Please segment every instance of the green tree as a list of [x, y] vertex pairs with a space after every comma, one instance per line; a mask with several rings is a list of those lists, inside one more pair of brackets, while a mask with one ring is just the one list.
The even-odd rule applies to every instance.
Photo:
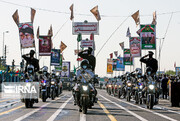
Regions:
[[169, 70], [165, 72], [167, 73], [165, 74], [170, 75], [175, 75], [175, 71], [171, 70]]

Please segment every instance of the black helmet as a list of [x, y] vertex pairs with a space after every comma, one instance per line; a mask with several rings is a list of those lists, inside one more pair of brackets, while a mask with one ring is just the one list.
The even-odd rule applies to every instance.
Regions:
[[151, 67], [147, 67], [146, 69], [146, 73], [149, 75], [151, 75], [152, 71], [152, 68]]
[[86, 69], [88, 66], [89, 65], [89, 61], [87, 60], [83, 60], [81, 63], [81, 68]]

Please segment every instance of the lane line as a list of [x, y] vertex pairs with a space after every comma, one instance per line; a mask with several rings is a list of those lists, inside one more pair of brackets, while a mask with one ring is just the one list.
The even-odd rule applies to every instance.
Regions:
[[80, 116], [80, 121], [86, 121], [86, 114], [83, 114], [81, 111]]
[[115, 117], [112, 115], [110, 113], [100, 101], [98, 101], [98, 103], [100, 106], [104, 111], [107, 115], [111, 121], [117, 121]]
[[6, 105], [0, 105], [0, 108], [3, 108], [8, 106], [13, 105], [20, 102], [21, 101], [15, 101], [15, 102], [4, 104]]
[[61, 98], [67, 96], [65, 95], [52, 101], [43, 105], [37, 109], [34, 110], [20, 117], [13, 121], [20, 121], [28, 117], [38, 111], [50, 104], [55, 101], [61, 99]]
[[25, 106], [23, 105], [17, 107], [4, 112], [0, 113], [0, 116], [11, 112], [13, 111], [21, 108]]
[[129, 113], [130, 114], [134, 116], [140, 120], [143, 121], [149, 121], [144, 118], [138, 115], [124, 107], [108, 99], [101, 95], [100, 94], [101, 97], [110, 102], [122, 109]]
[[47, 121], [53, 121], [59, 114], [59, 112], [60, 114], [63, 109], [72, 98], [74, 96], [72, 96], [67, 100], [66, 101], [66, 102], [62, 104], [59, 108]]
[[169, 112], [175, 113], [180, 115], [180, 112], [179, 111], [175, 111], [164, 107], [158, 106], [153, 106], [156, 108], [168, 111]]
[[118, 99], [114, 97], [111, 98], [113, 98], [124, 103], [131, 105], [138, 108], [142, 110], [146, 110], [144, 111], [150, 112], [161, 117], [171, 121], [177, 121], [179, 120], [174, 119], [159, 113], [153, 111], [145, 108], [143, 108], [134, 104], [124, 101], [120, 99]]

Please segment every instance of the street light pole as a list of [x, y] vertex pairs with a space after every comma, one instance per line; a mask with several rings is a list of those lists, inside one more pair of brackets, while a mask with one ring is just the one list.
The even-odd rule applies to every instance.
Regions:
[[9, 33], [9, 31], [5, 31], [4, 33], [3, 31], [3, 46], [2, 50], [3, 48], [2, 53], [3, 58], [4, 56], [4, 43], [5, 37], [5, 33]]

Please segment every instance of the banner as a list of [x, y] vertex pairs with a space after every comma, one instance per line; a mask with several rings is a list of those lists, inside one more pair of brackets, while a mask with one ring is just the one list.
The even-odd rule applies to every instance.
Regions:
[[87, 22], [89, 23], [81, 22], [73, 22], [72, 33], [74, 35], [78, 35], [80, 33], [85, 35], [89, 35], [93, 33], [95, 35], [99, 35], [99, 26], [98, 22]]
[[107, 59], [107, 74], [113, 74], [113, 63], [112, 59]]
[[51, 36], [39, 36], [39, 56], [50, 56], [51, 54]]
[[176, 71], [176, 75], [180, 75], [180, 67], [176, 67], [175, 69]]
[[86, 48], [90, 47], [93, 48], [93, 42], [94, 44], [93, 40], [81, 40], [81, 44], [80, 47], [83, 48], [88, 47]]
[[141, 51], [140, 42], [140, 38], [138, 37], [130, 37], [130, 49], [131, 57], [140, 57], [141, 55]]
[[18, 25], [19, 29], [19, 34], [20, 38], [21, 48], [26, 48], [35, 47], [35, 42], [34, 37], [33, 26], [34, 25], [30, 22], [26, 23], [21, 23]]
[[60, 62], [59, 66], [55, 66], [55, 70], [59, 72], [63, 71], [62, 70], [62, 54], [60, 54]]
[[95, 17], [96, 17], [97, 21], [101, 20], [100, 13], [99, 14], [98, 6], [96, 6], [90, 10]]
[[69, 77], [70, 73], [70, 62], [63, 62], [62, 64], [62, 68], [61, 77]]
[[116, 66], [116, 70], [119, 71], [125, 71], [125, 66], [123, 60], [124, 62], [123, 57], [118, 57]]
[[154, 25], [140, 25], [140, 31], [141, 29], [140, 34], [141, 40], [142, 46], [141, 44], [141, 49], [156, 49], [156, 26]]
[[113, 59], [113, 71], [116, 71], [117, 59]]
[[59, 66], [60, 64], [60, 49], [52, 49], [51, 52], [51, 66], [55, 65], [53, 66]]
[[133, 58], [132, 58], [130, 53], [130, 49], [124, 49], [124, 65], [133, 65]]

